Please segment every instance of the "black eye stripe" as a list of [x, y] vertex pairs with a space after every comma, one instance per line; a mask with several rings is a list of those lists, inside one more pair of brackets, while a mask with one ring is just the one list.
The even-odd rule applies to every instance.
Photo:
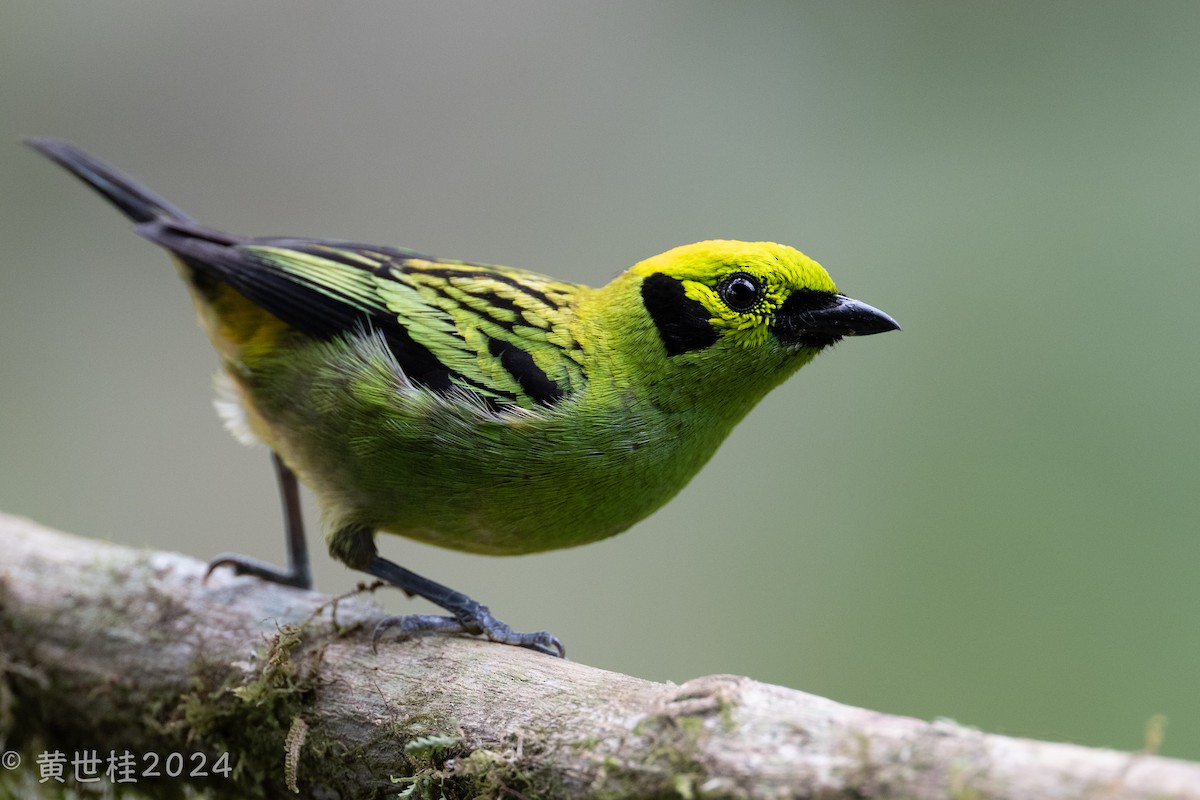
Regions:
[[743, 272], [737, 272], [724, 279], [718, 288], [718, 293], [724, 303], [732, 310], [740, 312], [745, 312], [754, 308], [762, 298], [762, 288], [759, 282], [755, 277]]
[[699, 301], [688, 298], [682, 282], [663, 273], [654, 273], [644, 280], [641, 289], [642, 300], [663, 341], [668, 356], [674, 356], [691, 351], [703, 349], [717, 342], [718, 334], [709, 322], [710, 312]]

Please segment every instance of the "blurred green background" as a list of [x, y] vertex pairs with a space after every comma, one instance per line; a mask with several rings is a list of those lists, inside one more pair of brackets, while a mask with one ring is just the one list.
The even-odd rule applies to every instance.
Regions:
[[[886, 711], [959, 720], [987, 730], [1135, 749], [1152, 714], [1167, 715], [1166, 754], [1200, 760], [1200, 431], [1197, 423], [1200, 258], [1200, 3], [1129, 3], [354, 3], [5, 0], [0, 27], [0, 509], [86, 535], [206, 557], [231, 548], [279, 561], [284, 549], [268, 455], [233, 443], [210, 410], [213, 357], [170, 263], [100, 200], [16, 141], [21, 134], [61, 135], [136, 175], [206, 223], [246, 233], [316, 235], [410, 246], [438, 255], [522, 266], [579, 282], [602, 283], [629, 264], [678, 244], [715, 236], [792, 243], [827, 266], [843, 290], [896, 316], [904, 332], [843, 343], [767, 398], [675, 502], [619, 538], [572, 551], [512, 559], [476, 558], [385, 537], [383, 553], [479, 598], [515, 627], [555, 631], [579, 661], [663, 681], [734, 672]], [[318, 588], [341, 593], [360, 579], [316, 548]], [[390, 594], [389, 609], [426, 609]]]

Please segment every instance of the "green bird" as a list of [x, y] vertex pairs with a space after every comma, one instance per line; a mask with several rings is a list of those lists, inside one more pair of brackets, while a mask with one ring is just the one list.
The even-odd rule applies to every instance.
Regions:
[[763, 396], [840, 338], [899, 329], [890, 315], [839, 293], [828, 272], [801, 252], [777, 243], [715, 240], [680, 246], [634, 265], [598, 289], [519, 269], [432, 257], [406, 249], [313, 238], [250, 238], [206, 228], [142, 185], [63, 141], [36, 137], [27, 143], [72, 172], [130, 217], [138, 234], [170, 251], [188, 287], [198, 316], [219, 355], [224, 388], [216, 404], [229, 429], [243, 442], [262, 441], [272, 450], [284, 504], [289, 556], [287, 570], [229, 553], [210, 563], [296, 587], [312, 585], [298, 501], [297, 475], [319, 499], [328, 549], [335, 559], [444, 608], [448, 615], [405, 615], [380, 622], [375, 639], [385, 630], [462, 632], [562, 656], [563, 644], [549, 632], [516, 633], [473, 599], [380, 557], [373, 537], [378, 530], [449, 548], [496, 555], [533, 553], [589, 543], [621, 532], [659, 508], [696, 474], [734, 427]]

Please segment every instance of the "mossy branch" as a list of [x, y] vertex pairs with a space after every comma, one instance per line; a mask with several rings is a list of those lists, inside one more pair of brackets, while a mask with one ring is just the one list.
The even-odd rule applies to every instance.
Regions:
[[[370, 649], [370, 631], [382, 612], [360, 599], [341, 600], [224, 574], [203, 583], [204, 564], [177, 554], [142, 551], [54, 532], [23, 519], [0, 515], [0, 736], [23, 761], [15, 770], [0, 768], [0, 787], [39, 783], [38, 753], [64, 752], [66, 785], [74, 781], [72, 754], [97, 750], [102, 774], [109, 751], [135, 754], [137, 789], [159, 795], [183, 794], [183, 787], [208, 787], [214, 796], [311, 797], [726, 797], [1103, 799], [1200, 798], [1200, 765], [1161, 758], [991, 735], [954, 725], [885, 715], [740, 677], [710, 676], [675, 685], [651, 682], [517, 649], [459, 637], [432, 635]], [[143, 777], [145, 753], [158, 754], [160, 778]], [[222, 753], [229, 753], [229, 776], [211, 774]], [[210, 777], [188, 777], [202, 759]]]

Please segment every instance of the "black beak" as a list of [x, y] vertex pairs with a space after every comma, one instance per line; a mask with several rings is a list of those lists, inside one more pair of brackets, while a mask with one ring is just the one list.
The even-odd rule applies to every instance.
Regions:
[[843, 295], [822, 293], [801, 290], [793, 293], [779, 310], [774, 330], [780, 341], [805, 347], [824, 347], [834, 343], [844, 336], [865, 336], [900, 329], [900, 325], [888, 314], [871, 306]]

